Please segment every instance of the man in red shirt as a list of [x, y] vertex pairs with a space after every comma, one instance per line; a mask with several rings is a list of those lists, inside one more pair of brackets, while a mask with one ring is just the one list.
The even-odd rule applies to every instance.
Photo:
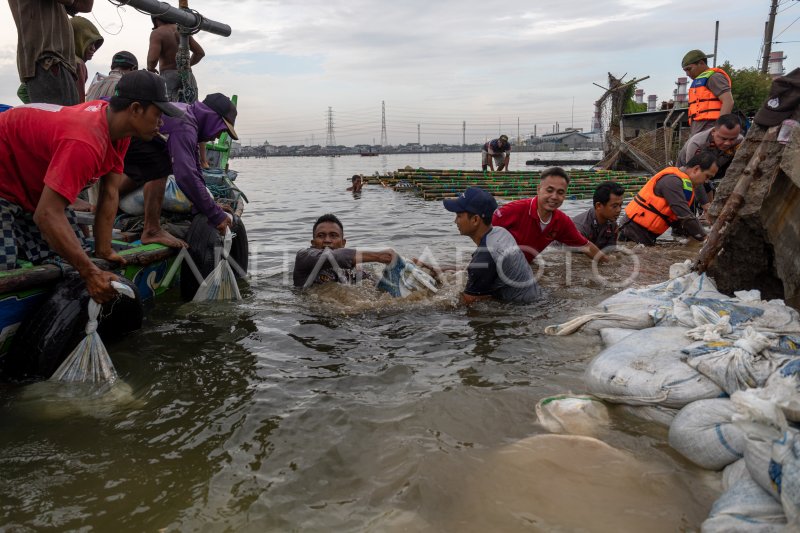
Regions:
[[182, 113], [168, 102], [165, 83], [156, 75], [145, 71], [138, 71], [121, 78], [111, 102], [93, 101], [68, 108], [44, 103], [17, 107], [0, 114], [0, 219], [2, 234], [0, 253], [0, 271], [16, 268], [17, 257], [37, 263], [57, 254], [72, 265], [85, 281], [89, 295], [101, 304], [117, 295], [110, 283], [117, 276], [97, 268], [82, 247], [83, 234], [75, 223], [74, 213], [68, 207], [84, 187], [100, 179], [100, 191], [95, 218], [95, 257], [125, 263], [111, 248], [111, 232], [118, 204], [118, 189], [123, 170], [123, 159], [132, 135], [149, 141], [158, 133], [162, 112], [178, 116]]
[[537, 197], [513, 201], [503, 205], [495, 211], [492, 221], [492, 225], [506, 228], [513, 236], [529, 262], [549, 245], [552, 241], [558, 241], [568, 246], [578, 248], [589, 257], [604, 262], [608, 259], [598, 248], [579, 232], [574, 223], [567, 215], [558, 209], [564, 201], [569, 182], [569, 175], [561, 167], [554, 167], [544, 170], [537, 191]]

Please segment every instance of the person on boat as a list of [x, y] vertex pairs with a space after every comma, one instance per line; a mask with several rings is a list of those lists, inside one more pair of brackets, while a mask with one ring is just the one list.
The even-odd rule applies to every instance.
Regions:
[[682, 69], [693, 81], [688, 91], [688, 115], [690, 126], [690, 136], [711, 129], [718, 118], [722, 115], [729, 114], [733, 110], [734, 101], [731, 90], [731, 80], [728, 74], [722, 69], [708, 66], [707, 59], [714, 56], [705, 53], [700, 50], [690, 50], [682, 59]]
[[347, 187], [347, 191], [350, 191], [354, 193], [359, 193], [362, 191], [363, 183], [363, 179], [361, 175], [353, 175], [351, 179], [351, 187]]
[[136, 57], [131, 53], [127, 51], [118, 51], [112, 58], [111, 65], [111, 69], [107, 77], [98, 73], [87, 91], [86, 98], [87, 101], [99, 99], [105, 97], [109, 98], [113, 96], [116, 89], [117, 82], [123, 75], [134, 71], [138, 69], [138, 62]]
[[[187, 98], [183, 91], [183, 87], [176, 59], [179, 47], [179, 33], [176, 24], [168, 22], [156, 16], [152, 16], [153, 29], [150, 35], [147, 59], [147, 69], [152, 72], [158, 73], [165, 79], [171, 101], [192, 103], [198, 99], [198, 90], [195, 78], [190, 68], [187, 74], [187, 78], [193, 98]], [[191, 35], [189, 41], [189, 48], [191, 52], [190, 61], [190, 66], [194, 66], [204, 57], [205, 53], [203, 49]]]
[[9, 5], [16, 25], [18, 37], [17, 54], [17, 65], [21, 84], [21, 98], [24, 103], [48, 103], [66, 106], [79, 104], [78, 89], [76, 82], [75, 45], [73, 32], [68, 15], [91, 12], [94, 0], [9, 0]]
[[622, 207], [625, 190], [620, 184], [612, 181], [599, 183], [593, 194], [593, 206], [588, 208], [583, 214], [573, 217], [572, 220], [579, 232], [598, 248], [602, 250], [607, 247], [616, 245], [618, 228], [617, 223]]
[[85, 186], [100, 179], [101, 189], [95, 217], [95, 256], [124, 265], [124, 260], [111, 248], [111, 235], [118, 202], [118, 185], [122, 178], [123, 158], [131, 137], [149, 139], [157, 135], [162, 113], [176, 117], [182, 112], [169, 103], [163, 81], [152, 73], [140, 71], [123, 77], [118, 84], [117, 93], [110, 102], [94, 101], [67, 107], [45, 104], [34, 104], [17, 107], [0, 114], [0, 220], [2, 224], [3, 240], [0, 270], [16, 269], [18, 258], [37, 264], [57, 254], [74, 267], [85, 281], [90, 296], [100, 303], [110, 300], [118, 294], [109, 284], [117, 275], [102, 270], [91, 261], [82, 242], [83, 234], [77, 226], [74, 213], [68, 206]]
[[311, 246], [297, 252], [293, 272], [293, 283], [295, 287], [307, 288], [313, 285], [331, 282], [353, 284], [363, 279], [369, 279], [369, 275], [360, 269], [358, 265], [371, 262], [390, 264], [397, 260], [398, 256], [394, 250], [390, 249], [375, 251], [347, 248], [342, 222], [334, 214], [326, 214], [319, 217], [313, 226], [312, 233]]
[[508, 302], [529, 303], [541, 298], [541, 292], [528, 262], [512, 236], [505, 228], [492, 225], [492, 217], [497, 207], [497, 202], [490, 193], [478, 187], [469, 187], [460, 196], [442, 200], [445, 209], [456, 214], [454, 221], [461, 235], [469, 237], [477, 245], [467, 269], [467, 283], [461, 295], [462, 301], [466, 306], [481, 300], [494, 299]]
[[625, 210], [618, 238], [622, 241], [630, 241], [650, 246], [654, 245], [658, 237], [674, 226], [680, 229], [681, 233], [699, 241], [705, 240], [706, 233], [690, 207], [696, 196], [695, 191], [702, 188], [703, 184], [716, 174], [718, 167], [714, 153], [706, 151], [692, 157], [683, 167], [668, 167], [653, 176], [634, 197]]
[[738, 117], [734, 114], [726, 114], [719, 117], [711, 130], [701, 132], [690, 137], [679, 153], [676, 166], [685, 166], [691, 158], [703, 151], [710, 151], [716, 155], [719, 169], [715, 177], [716, 182], [724, 176], [744, 138], [741, 132], [741, 124]]
[[555, 240], [567, 246], [578, 248], [591, 259], [603, 262], [608, 260], [607, 256], [600, 251], [598, 247], [581, 234], [571, 219], [559, 209], [565, 199], [570, 179], [568, 173], [560, 167], [552, 167], [543, 171], [537, 190], [537, 197], [512, 201], [498, 208], [493, 217], [492, 225], [506, 228], [513, 236], [529, 262]]
[[75, 42], [75, 54], [77, 83], [79, 103], [86, 101], [86, 85], [88, 78], [88, 70], [85, 63], [92, 59], [95, 53], [102, 45], [104, 40], [97, 29], [92, 22], [83, 17], [75, 16], [70, 19], [73, 30]]
[[481, 153], [482, 155], [482, 170], [485, 172], [488, 166], [494, 173], [496, 165], [496, 171], [508, 170], [510, 160], [511, 146], [506, 135], [501, 135], [499, 138], [491, 140], [483, 145]]
[[234, 128], [237, 111], [231, 100], [223, 94], [215, 93], [193, 104], [173, 103], [182, 113], [180, 117], [166, 117], [160, 129], [161, 135], [149, 140], [132, 139], [124, 161], [124, 176], [120, 188], [121, 195], [128, 194], [143, 186], [144, 198], [144, 226], [141, 239], [143, 243], [159, 243], [172, 247], [187, 247], [186, 243], [172, 235], [160, 226], [160, 216], [168, 175], [174, 174], [177, 185], [191, 202], [194, 210], [206, 216], [209, 224], [215, 227], [224, 236], [226, 228], [232, 226], [232, 217], [217, 204], [206, 188], [201, 166], [198, 144], [213, 140], [226, 131], [235, 140], [239, 140]]

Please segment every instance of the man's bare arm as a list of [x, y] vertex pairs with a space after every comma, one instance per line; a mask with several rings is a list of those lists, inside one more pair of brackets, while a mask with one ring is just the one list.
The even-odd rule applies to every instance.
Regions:
[[149, 46], [147, 57], [147, 70], [157, 73], [157, 69], [156, 69], [161, 52], [162, 45], [161, 42], [161, 37], [157, 32], [157, 30], [153, 30], [150, 35]]
[[123, 179], [123, 174], [110, 173], [100, 179], [100, 191], [95, 216], [94, 230], [95, 236], [95, 256], [123, 264], [125, 260], [112, 249], [111, 242], [114, 219], [117, 213], [119, 198], [119, 186]]
[[64, 259], [77, 270], [85, 282], [89, 295], [99, 303], [103, 303], [110, 300], [116, 296], [116, 290], [110, 285], [111, 281], [119, 279], [116, 275], [110, 272], [103, 271], [94, 264], [83, 250], [77, 237], [67, 219], [64, 211], [69, 202], [63, 197], [52, 189], [45, 185], [34, 215], [34, 220], [52, 250]]
[[191, 53], [190, 62], [190, 66], [194, 66], [195, 64], [199, 63], [201, 59], [206, 55], [203, 49], [192, 36], [190, 39], [189, 44]]
[[391, 263], [397, 256], [396, 251], [389, 249], [385, 250], [377, 251], [366, 251], [358, 250], [355, 257], [355, 263], [359, 264], [371, 262], [377, 262], [387, 264]]

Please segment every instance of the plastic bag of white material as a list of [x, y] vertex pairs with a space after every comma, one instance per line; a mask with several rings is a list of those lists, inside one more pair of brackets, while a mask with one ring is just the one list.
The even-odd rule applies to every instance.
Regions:
[[773, 533], [784, 532], [787, 521], [780, 503], [764, 490], [751, 478], [745, 475], [725, 491], [713, 505], [708, 519], [704, 521], [701, 527], [702, 533], [757, 533]]
[[[117, 374], [109, 355], [97, 331], [99, 314], [102, 306], [90, 297], [88, 307], [88, 320], [85, 330], [86, 336], [55, 371], [49, 380], [63, 382], [112, 383], [117, 380]], [[118, 293], [130, 298], [136, 298], [132, 288], [115, 281], [111, 283]]]
[[696, 400], [720, 397], [722, 393], [721, 388], [684, 362], [681, 350], [687, 343], [685, 328], [655, 327], [635, 332], [618, 343], [602, 351], [588, 366], [584, 377], [588, 392], [604, 400], [632, 405], [657, 405], [674, 408], [680, 408]]
[[774, 353], [767, 349], [772, 344], [772, 340], [748, 326], [741, 338], [734, 341], [714, 341], [691, 346], [685, 349], [688, 364], [711, 379], [730, 395], [739, 390], [762, 387], [770, 376], [791, 357], [778, 353]]
[[162, 207], [162, 210], [174, 213], [190, 213], [193, 205], [189, 199], [178, 186], [174, 176], [170, 175], [167, 180]]
[[[174, 176], [170, 175], [167, 180], [162, 206], [162, 210], [177, 213], [190, 213], [193, 205], [178, 186]], [[143, 215], [144, 211], [144, 197], [143, 186], [120, 198], [118, 208], [127, 214], [137, 216]], [[213, 198], [213, 195], [210, 190], [206, 188], [208, 195]]]
[[730, 324], [734, 329], [751, 326], [760, 331], [789, 334], [800, 332], [800, 314], [792, 308], [785, 305], [782, 300], [758, 301], [732, 299], [724, 296], [720, 298], [714, 297], [681, 296], [674, 301], [673, 314], [676, 321], [681, 325], [691, 327], [702, 324], [696, 323], [696, 312], [692, 312], [694, 307], [699, 307], [720, 317], [728, 316]]
[[562, 433], [584, 435], [594, 435], [600, 428], [609, 425], [609, 415], [606, 407], [599, 399], [584, 395], [574, 395], [564, 394], [539, 400], [536, 406], [536, 412], [539, 423], [546, 429], [553, 433]]
[[684, 407], [675, 418], [669, 429], [669, 443], [672, 448], [697, 465], [710, 470], [719, 470], [743, 457], [746, 443], [744, 432], [731, 421], [737, 409], [729, 399], [709, 399], [694, 402]]
[[224, 300], [241, 300], [241, 296], [235, 276], [228, 259], [233, 239], [235, 235], [230, 230], [230, 228], [226, 228], [226, 232], [223, 241], [223, 248], [221, 257], [219, 262], [215, 268], [202, 282], [193, 298], [193, 302]]

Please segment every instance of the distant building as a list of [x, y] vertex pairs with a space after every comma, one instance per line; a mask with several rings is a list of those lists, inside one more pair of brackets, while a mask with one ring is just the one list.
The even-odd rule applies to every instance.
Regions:
[[546, 151], [585, 150], [592, 149], [597, 149], [589, 136], [576, 130], [568, 130], [563, 132], [546, 134], [536, 137], [532, 137], [530, 142], [537, 150]]

